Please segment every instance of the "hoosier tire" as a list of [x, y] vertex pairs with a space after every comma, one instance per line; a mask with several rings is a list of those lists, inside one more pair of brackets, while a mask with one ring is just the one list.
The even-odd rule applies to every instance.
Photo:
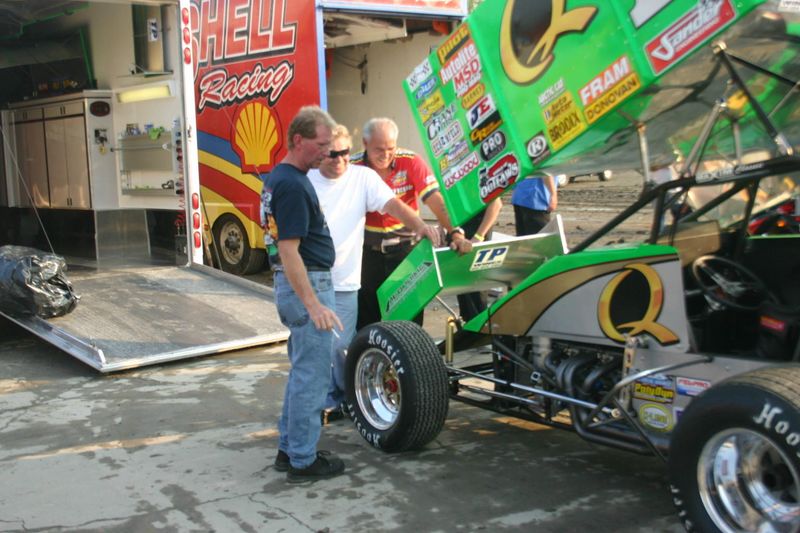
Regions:
[[748, 532], [753, 531], [794, 532], [800, 530], [800, 367], [795, 365], [760, 369], [722, 382], [696, 398], [683, 413], [670, 443], [669, 472], [673, 500], [685, 529], [691, 532]]
[[373, 446], [387, 452], [397, 452], [421, 448], [435, 438], [443, 427], [448, 411], [448, 378], [442, 357], [430, 336], [419, 326], [412, 322], [399, 321], [377, 323], [361, 328], [349, 346], [346, 364], [347, 407], [358, 431]]

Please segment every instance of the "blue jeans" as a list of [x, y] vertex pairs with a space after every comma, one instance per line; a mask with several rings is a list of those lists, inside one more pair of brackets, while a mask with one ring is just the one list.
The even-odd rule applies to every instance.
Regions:
[[[279, 422], [279, 449], [287, 453], [294, 468], [304, 468], [311, 465], [316, 459], [316, 448], [321, 428], [320, 412], [323, 408], [330, 380], [330, 354], [334, 337], [331, 332], [317, 329], [303, 304], [292, 288], [283, 272], [276, 272], [274, 280], [277, 308], [281, 323], [290, 329], [290, 335], [287, 346], [291, 367], [285, 391], [282, 413]], [[333, 309], [335, 304], [331, 272], [310, 271], [307, 276], [321, 304]]]
[[326, 409], [335, 409], [345, 400], [345, 361], [348, 346], [355, 334], [358, 309], [358, 290], [353, 291], [335, 291], [335, 310], [344, 327], [343, 331], [339, 332], [339, 338], [334, 339], [333, 348], [331, 352], [331, 381], [325, 405]]

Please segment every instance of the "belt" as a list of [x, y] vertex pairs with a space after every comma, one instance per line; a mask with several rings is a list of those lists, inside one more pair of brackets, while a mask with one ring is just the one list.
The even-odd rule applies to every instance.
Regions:
[[394, 237], [396, 238], [384, 239], [378, 244], [368, 246], [370, 250], [380, 252], [384, 254], [396, 253], [413, 247], [413, 243], [411, 239], [403, 239], [399, 237]]

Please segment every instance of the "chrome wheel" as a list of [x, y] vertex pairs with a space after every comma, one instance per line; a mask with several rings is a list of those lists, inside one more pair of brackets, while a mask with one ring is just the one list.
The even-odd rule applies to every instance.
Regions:
[[380, 350], [374, 349], [369, 349], [362, 355], [357, 364], [355, 374], [355, 396], [361, 411], [368, 422], [378, 430], [386, 430], [394, 425], [399, 415], [401, 404], [401, 388], [399, 379], [390, 358]]
[[734, 428], [716, 434], [703, 448], [697, 464], [698, 486], [702, 502], [716, 527], [723, 532], [754, 532], [762, 533], [796, 532], [800, 523], [800, 472], [783, 451], [769, 438], [754, 431], [742, 428]]

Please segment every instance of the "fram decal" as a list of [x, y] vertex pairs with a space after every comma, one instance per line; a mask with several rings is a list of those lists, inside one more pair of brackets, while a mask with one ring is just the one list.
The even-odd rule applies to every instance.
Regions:
[[462, 47], [454, 57], [440, 68], [439, 75], [443, 84], [447, 84], [452, 79], [462, 70], [468, 67], [470, 63], [474, 60], [478, 61], [478, 53], [474, 42], [470, 40], [466, 45]]
[[478, 156], [473, 152], [451, 171], [451, 172], [444, 176], [445, 189], [449, 189], [476, 168], [480, 163]]
[[429, 96], [436, 87], [436, 77], [432, 77], [427, 80], [423, 82], [415, 92], [415, 100], [421, 100], [426, 97]]
[[413, 93], [422, 83], [424, 81], [433, 74], [433, 70], [428, 58], [426, 58], [418, 65], [406, 79], [409, 88]]
[[[652, 267], [643, 263], [631, 263], [611, 278], [603, 290], [598, 301], [598, 321], [601, 329], [607, 337], [621, 343], [625, 343], [625, 337], [619, 330], [627, 330], [628, 336], [633, 336], [643, 333], [648, 333], [663, 345], [673, 344], [679, 341], [678, 337], [672, 331], [656, 321], [660, 314], [664, 301], [664, 295], [663, 284], [656, 270]], [[614, 297], [620, 297], [621, 301], [636, 302], [646, 299], [642, 315], [634, 320], [625, 320], [619, 323], [612, 314], [612, 308]], [[646, 292], [626, 288], [623, 284], [627, 277], [634, 274], [642, 277], [647, 287]], [[634, 307], [626, 305], [625, 308], [629, 309]]]
[[497, 110], [491, 94], [487, 94], [482, 98], [467, 112], [467, 116], [469, 127], [472, 130], [479, 126], [489, 118], [491, 114]]
[[629, 15], [636, 28], [640, 27], [652, 18], [673, 0], [636, 0], [634, 7], [630, 10]]
[[467, 24], [463, 24], [458, 26], [451, 36], [437, 49], [437, 54], [440, 64], [444, 64], [457, 52], [470, 36], [470, 33]]
[[638, 75], [632, 70], [630, 62], [626, 56], [622, 56], [578, 91], [584, 106], [584, 112], [589, 123], [593, 123], [634, 93], [641, 85]]
[[506, 149], [506, 137], [502, 131], [495, 131], [481, 143], [480, 151], [481, 157], [484, 161], [490, 161]]
[[654, 72], [660, 74], [703, 43], [709, 37], [735, 19], [736, 13], [730, 0], [706, 0], [700, 2], [678, 20], [652, 40], [646, 46], [646, 53]]
[[484, 167], [480, 170], [479, 187], [479, 191], [481, 199], [484, 203], [488, 203], [498, 196], [511, 185], [516, 182], [520, 172], [519, 162], [512, 152], [501, 157], [490, 167]]
[[710, 381], [693, 378], [679, 377], [675, 377], [676, 384], [676, 388], [679, 395], [690, 396], [696, 396], [711, 387], [711, 383]]
[[543, 75], [554, 61], [554, 49], [559, 39], [566, 34], [576, 32], [583, 33], [598, 11], [596, 7], [577, 7], [570, 10], [566, 10], [566, 0], [539, 0], [535, 2], [520, 0], [509, 0], [503, 13], [500, 31], [500, 42], [501, 62], [508, 78], [517, 84], [531, 84]]
[[508, 246], [499, 246], [501, 247], [484, 248], [476, 251], [475, 257], [470, 267], [469, 271], [477, 271], [495, 268], [502, 266], [507, 255], [509, 248]]

